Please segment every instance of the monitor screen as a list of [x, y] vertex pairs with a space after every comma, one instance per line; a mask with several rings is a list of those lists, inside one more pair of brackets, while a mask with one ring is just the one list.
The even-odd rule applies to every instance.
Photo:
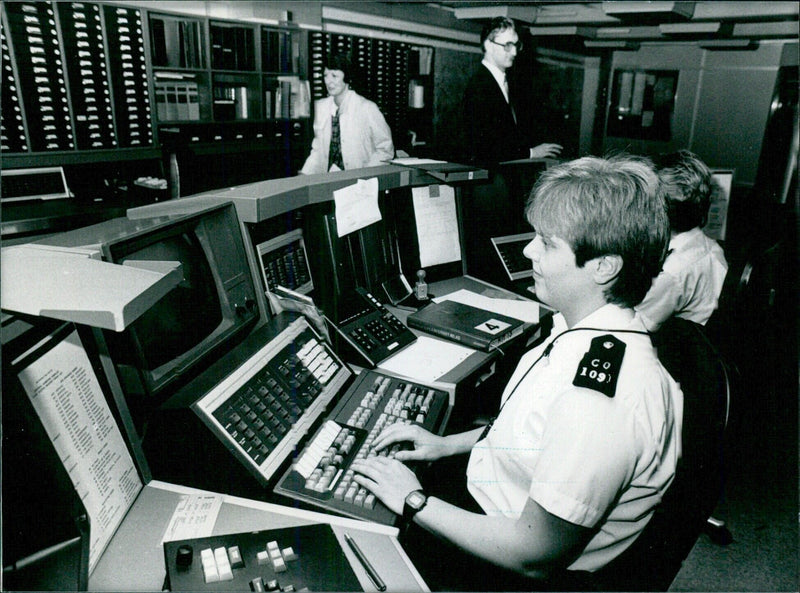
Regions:
[[128, 222], [135, 231], [118, 233], [117, 237], [102, 243], [105, 260], [130, 266], [143, 261], [179, 261], [184, 279], [172, 290], [122, 332], [103, 332], [125, 393], [156, 395], [159, 402], [198, 374], [256, 324], [259, 314], [254, 287], [234, 207], [230, 203], [189, 215]]
[[258, 244], [256, 248], [259, 257], [264, 287], [266, 291], [274, 291], [278, 285], [303, 294], [309, 294], [314, 288], [303, 237], [302, 230], [295, 229], [279, 236]]
[[220, 299], [215, 286], [213, 272], [193, 229], [187, 229], [172, 235], [166, 236], [119, 259], [118, 263], [137, 261], [179, 261], [182, 267], [183, 280], [138, 319], [134, 323], [135, 329], [144, 358], [145, 368], [151, 372], [192, 349], [209, 337], [222, 321]]
[[41, 168], [18, 169], [6, 169], [2, 171], [2, 183], [0, 183], [0, 201], [5, 202], [38, 199], [70, 198], [71, 196], [62, 167], [39, 167]]

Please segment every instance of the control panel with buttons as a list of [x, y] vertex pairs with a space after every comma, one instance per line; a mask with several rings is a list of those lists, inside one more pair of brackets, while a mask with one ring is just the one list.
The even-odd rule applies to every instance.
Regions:
[[164, 542], [165, 563], [167, 568], [167, 589], [174, 591], [282, 591], [363, 591], [331, 527], [325, 523], [295, 527]]

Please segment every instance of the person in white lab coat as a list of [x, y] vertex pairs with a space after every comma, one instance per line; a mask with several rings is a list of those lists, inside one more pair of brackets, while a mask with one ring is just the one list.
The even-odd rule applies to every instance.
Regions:
[[324, 68], [324, 80], [329, 96], [315, 102], [314, 135], [311, 151], [300, 171], [301, 174], [315, 174], [350, 169], [379, 166], [394, 158], [394, 148], [391, 131], [383, 115], [375, 103], [363, 97], [350, 88], [355, 68], [346, 54], [335, 54], [329, 57]]

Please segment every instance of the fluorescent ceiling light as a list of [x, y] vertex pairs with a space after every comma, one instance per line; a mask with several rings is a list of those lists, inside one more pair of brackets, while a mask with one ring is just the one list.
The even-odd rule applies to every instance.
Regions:
[[639, 1], [625, 1], [602, 2], [602, 9], [607, 14], [622, 18], [624, 17], [653, 16], [671, 16], [688, 19], [692, 17], [694, 12], [695, 2]]
[[670, 23], [660, 24], [659, 28], [662, 33], [670, 35], [691, 34], [708, 34], [719, 33], [721, 26], [721, 22], [702, 22], [700, 23]]
[[612, 39], [616, 38], [635, 39], [658, 39], [662, 38], [662, 33], [658, 27], [650, 26], [642, 27], [629, 27], [625, 28], [615, 27], [605, 27], [597, 29], [596, 39]]
[[520, 6], [498, 3], [499, 4], [456, 8], [453, 13], [456, 19], [488, 19], [498, 17], [505, 17], [514, 20], [527, 23], [531, 23], [536, 20], [539, 9], [535, 6]]
[[759, 46], [756, 41], [748, 39], [720, 39], [718, 40], [710, 40], [699, 42], [698, 46], [703, 49], [712, 50], [746, 50], [755, 49]]
[[390, 18], [376, 16], [328, 6], [323, 6], [322, 11], [323, 28], [329, 31], [329, 23], [340, 23], [343, 27], [357, 26], [371, 28], [379, 31], [384, 30], [399, 33], [412, 33], [416, 35], [433, 37], [459, 43], [479, 45], [480, 39], [480, 34], [454, 30], [443, 27], [428, 25]]
[[639, 50], [640, 44], [636, 42], [626, 41], [622, 40], [616, 41], [611, 40], [607, 41], [585, 40], [584, 43], [585, 47], [592, 49], [603, 49], [626, 50]]
[[531, 34], [535, 36], [578, 36], [588, 38], [594, 38], [596, 35], [596, 29], [588, 27], [572, 26], [530, 26], [528, 28]]

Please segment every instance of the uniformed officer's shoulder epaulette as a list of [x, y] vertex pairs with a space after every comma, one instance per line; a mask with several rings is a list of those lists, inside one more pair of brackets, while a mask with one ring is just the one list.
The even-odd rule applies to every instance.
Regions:
[[604, 394], [610, 398], [614, 397], [618, 377], [625, 352], [626, 344], [611, 334], [607, 334], [592, 339], [589, 349], [582, 358], [573, 381], [573, 385], [588, 388]]

